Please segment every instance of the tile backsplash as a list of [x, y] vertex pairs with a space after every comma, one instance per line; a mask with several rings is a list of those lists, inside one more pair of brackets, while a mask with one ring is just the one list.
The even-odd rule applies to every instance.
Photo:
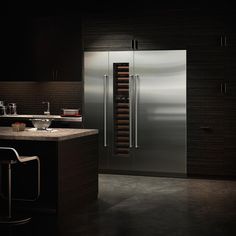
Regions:
[[82, 82], [0, 82], [0, 101], [4, 101], [5, 104], [10, 103], [17, 103], [17, 114], [43, 114], [43, 111], [46, 110], [46, 104], [42, 104], [42, 101], [49, 101], [51, 114], [60, 115], [62, 108], [74, 108], [72, 109], [82, 108]]

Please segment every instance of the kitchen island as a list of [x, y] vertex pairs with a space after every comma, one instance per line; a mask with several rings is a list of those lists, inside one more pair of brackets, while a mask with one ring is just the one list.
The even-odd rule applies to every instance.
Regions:
[[52, 119], [52, 123], [50, 127], [57, 128], [57, 127], [66, 128], [82, 128], [83, 124], [82, 123], [82, 116], [80, 117], [81, 116], [75, 117], [77, 116], [70, 116], [52, 115], [38, 115], [18, 114], [16, 115], [0, 115], [0, 125], [3, 126], [11, 126], [12, 123], [17, 122], [22, 122], [26, 123], [28, 127], [32, 126], [32, 121], [31, 123], [30, 119]]
[[[17, 132], [13, 132], [11, 127], [0, 127], [0, 146], [6, 146], [15, 148], [21, 155], [36, 155], [40, 158], [41, 168], [41, 193], [39, 199], [34, 202], [19, 202], [15, 203], [16, 207], [35, 212], [43, 212], [55, 214], [57, 218], [57, 225], [62, 226], [64, 221], [68, 214], [73, 214], [79, 211], [85, 205], [97, 199], [98, 189], [98, 130], [90, 129], [67, 129], [57, 128], [46, 131], [36, 131], [35, 129], [29, 128], [24, 131]], [[13, 176], [16, 175], [16, 179], [13, 183], [14, 187], [13, 192], [19, 197], [31, 196], [35, 189], [33, 182], [37, 183], [36, 178], [37, 174], [36, 169], [33, 172], [34, 166], [27, 165], [16, 167]]]

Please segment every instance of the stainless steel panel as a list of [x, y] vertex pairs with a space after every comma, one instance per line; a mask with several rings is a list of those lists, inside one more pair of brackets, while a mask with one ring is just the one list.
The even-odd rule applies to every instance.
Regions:
[[135, 70], [137, 87], [138, 91], [138, 116], [137, 118], [138, 126], [137, 140], [139, 148], [135, 150], [135, 161], [134, 170], [141, 171], [146, 171], [168, 173], [175, 173], [182, 174], [186, 173], [186, 50], [172, 50], [170, 51], [134, 51], [134, 66]]
[[[104, 103], [104, 75], [108, 75], [108, 52], [85, 52], [84, 55], [84, 115], [83, 119], [85, 128], [92, 128], [99, 129], [99, 168], [107, 168], [108, 162], [108, 148], [104, 147]], [[107, 145], [109, 146], [111, 143], [107, 139]], [[107, 79], [107, 86], [109, 86], [109, 79]], [[107, 127], [107, 133], [109, 128]]]
[[112, 77], [112, 82], [109, 83], [109, 105], [108, 103], [109, 110], [109, 114], [108, 112], [109, 118], [108, 117], [110, 130], [109, 135], [109, 140], [112, 140], [113, 145], [109, 159], [109, 169], [127, 170], [131, 170], [132, 169], [133, 161], [133, 157], [131, 154], [130, 157], [119, 157], [115, 155], [114, 154], [114, 119], [113, 112], [114, 112], [113, 108], [114, 104], [113, 95], [113, 64], [116, 63], [129, 63], [129, 67], [130, 67], [129, 71], [129, 75], [133, 75], [133, 52], [131, 51], [115, 51], [113, 52], [109, 52], [109, 75], [110, 81]]

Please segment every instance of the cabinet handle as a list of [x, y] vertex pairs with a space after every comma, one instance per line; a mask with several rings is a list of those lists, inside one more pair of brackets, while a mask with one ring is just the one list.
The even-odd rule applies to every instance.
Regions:
[[131, 48], [134, 49], [134, 40], [132, 38], [131, 43]]
[[224, 46], [227, 46], [227, 38], [228, 37], [224, 36]]
[[139, 41], [135, 40], [135, 49], [138, 49], [138, 42]]
[[224, 91], [226, 95], [227, 93], [227, 85], [228, 84], [224, 83]]
[[223, 92], [223, 84], [221, 82], [221, 95]]
[[58, 70], [56, 68], [55, 73], [55, 79], [57, 80], [58, 79], [57, 74], [58, 76]]
[[210, 128], [209, 126], [201, 126], [200, 129], [207, 130], [211, 129]]
[[221, 35], [220, 40], [220, 45], [222, 48], [223, 44], [223, 39]]

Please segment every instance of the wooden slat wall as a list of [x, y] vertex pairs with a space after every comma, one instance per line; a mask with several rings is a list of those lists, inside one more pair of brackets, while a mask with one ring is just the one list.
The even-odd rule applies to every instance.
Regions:
[[1, 87], [0, 96], [0, 100], [8, 103], [15, 102], [17, 105], [17, 110], [18, 114], [43, 114], [43, 112], [46, 108], [46, 106], [42, 104], [42, 101], [50, 101], [50, 110], [52, 114], [61, 114], [61, 108], [82, 108], [82, 82], [0, 82], [0, 89]]

